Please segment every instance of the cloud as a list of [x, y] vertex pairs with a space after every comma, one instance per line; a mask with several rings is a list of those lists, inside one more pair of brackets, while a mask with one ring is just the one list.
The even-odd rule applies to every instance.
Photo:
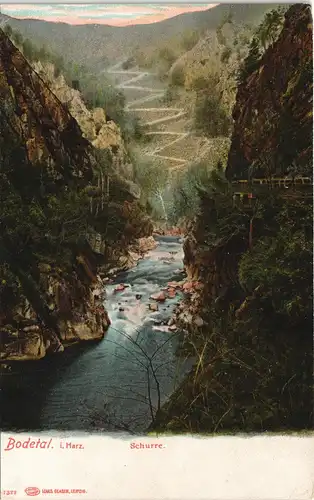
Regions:
[[104, 24], [116, 26], [157, 22], [177, 15], [182, 13], [203, 10], [207, 9], [218, 4], [195, 4], [191, 5], [183, 4], [162, 5], [150, 4], [137, 5], [109, 4], [55, 4], [51, 5], [43, 4], [6, 4], [1, 6], [2, 13], [18, 18], [33, 18], [55, 22], [66, 22], [70, 24]]

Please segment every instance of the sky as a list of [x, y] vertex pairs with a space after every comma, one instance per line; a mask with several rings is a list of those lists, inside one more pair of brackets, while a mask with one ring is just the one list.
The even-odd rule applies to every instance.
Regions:
[[69, 4], [4, 4], [0, 6], [2, 13], [17, 18], [32, 18], [55, 22], [65, 22], [71, 24], [104, 24], [116, 26], [124, 26], [132, 24], [146, 24], [156, 22], [187, 12], [204, 10], [212, 7], [218, 4], [158, 4], [155, 4]]

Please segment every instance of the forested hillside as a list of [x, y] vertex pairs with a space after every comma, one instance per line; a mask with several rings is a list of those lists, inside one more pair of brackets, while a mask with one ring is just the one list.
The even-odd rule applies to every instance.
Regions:
[[[90, 429], [192, 433], [279, 432], [313, 428], [312, 242], [313, 232], [313, 143], [313, 78], [312, 13], [309, 5], [237, 4], [216, 6], [203, 12], [189, 13], [159, 23], [119, 28], [101, 25], [73, 26], [69, 24], [13, 19], [1, 15], [0, 44], [0, 174], [1, 178], [0, 293], [0, 370], [6, 375], [5, 406], [7, 428], [31, 428]], [[38, 363], [42, 369], [40, 383], [32, 366]], [[84, 349], [81, 340], [99, 341]]]
[[[282, 431], [286, 429], [313, 428], [312, 386], [313, 347], [312, 326], [312, 143], [312, 22], [310, 6], [300, 4], [291, 6], [285, 16], [284, 26], [277, 39], [271, 42], [262, 57], [256, 57], [252, 66], [252, 49], [245, 62], [238, 87], [234, 115], [235, 121], [226, 174], [220, 162], [197, 186], [200, 204], [190, 225], [185, 243], [185, 264], [191, 283], [190, 295], [177, 311], [177, 320], [186, 330], [184, 353], [197, 359], [189, 376], [160, 412], [153, 429], [187, 432]], [[308, 176], [309, 186], [275, 188], [272, 178], [289, 173], [288, 177]], [[257, 174], [270, 182], [262, 189], [232, 184], [237, 178], [248, 181]], [[275, 115], [271, 125], [266, 121], [272, 111]], [[258, 159], [259, 169], [254, 168]], [[256, 47], [256, 39], [250, 44]]]
[[[42, 358], [47, 352], [63, 349], [63, 343], [102, 338], [110, 322], [99, 296], [96, 300], [94, 291], [99, 288], [98, 268], [119, 265], [119, 258], [136, 238], [151, 234], [152, 224], [142, 211], [138, 203], [140, 189], [126, 177], [126, 159], [122, 156], [117, 164], [118, 147], [110, 149], [110, 141], [95, 141], [95, 146], [84, 136], [78, 121], [84, 130], [84, 119], [81, 117], [77, 121], [69, 112], [70, 102], [73, 102], [73, 91], [77, 102], [80, 97], [72, 89], [66, 88], [72, 98], [66, 105], [61, 102], [2, 31], [0, 32], [0, 97], [1, 97], [1, 355], [4, 360]], [[119, 128], [113, 129], [104, 119], [100, 129], [104, 133], [113, 130], [119, 136]], [[85, 108], [86, 119], [90, 118]]]
[[219, 5], [206, 11], [182, 14], [173, 18], [154, 24], [117, 27], [102, 25], [89, 25], [75, 26], [64, 23], [53, 23], [37, 20], [20, 20], [11, 18], [2, 14], [0, 20], [11, 25], [13, 29], [17, 29], [25, 38], [29, 38], [41, 45], [45, 45], [54, 51], [65, 56], [66, 60], [73, 60], [81, 64], [86, 64], [93, 69], [100, 69], [118, 59], [132, 56], [134, 49], [157, 45], [162, 39], [171, 43], [173, 37], [181, 36], [184, 31], [215, 30], [224, 17], [231, 12], [236, 22], [251, 22], [251, 20], [261, 19], [264, 13], [269, 7], [264, 4], [254, 5], [238, 4], [230, 5]]

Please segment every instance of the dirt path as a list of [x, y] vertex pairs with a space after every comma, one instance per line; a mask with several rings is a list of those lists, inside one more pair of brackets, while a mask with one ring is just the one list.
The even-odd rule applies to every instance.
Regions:
[[159, 154], [165, 149], [180, 141], [183, 141], [191, 134], [187, 132], [176, 132], [171, 129], [171, 122], [176, 120], [186, 115], [186, 111], [182, 108], [164, 107], [155, 107], [139, 108], [135, 106], [151, 101], [157, 98], [161, 98], [164, 94], [164, 90], [142, 85], [141, 87], [141, 82], [144, 78], [149, 77], [156, 76], [156, 73], [144, 71], [126, 70], [121, 69], [123, 62], [120, 62], [106, 71], [108, 74], [117, 75], [130, 75], [129, 79], [117, 85], [117, 87], [123, 90], [129, 89], [148, 92], [147, 96], [137, 99], [133, 99], [127, 102], [126, 109], [129, 112], [161, 112], [166, 113], [164, 117], [144, 122], [147, 127], [167, 123], [168, 129], [161, 131], [149, 131], [144, 135], [153, 136], [164, 136], [168, 135], [174, 137], [172, 141], [162, 145], [150, 152], [145, 152], [144, 154], [151, 157], [175, 162], [181, 166], [187, 163], [187, 159], [176, 156], [168, 156]]

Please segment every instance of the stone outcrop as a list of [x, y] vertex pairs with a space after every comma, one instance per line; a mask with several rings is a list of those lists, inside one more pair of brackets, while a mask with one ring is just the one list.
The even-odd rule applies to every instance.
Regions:
[[[23, 56], [5, 35], [0, 30], [0, 70], [1, 74], [0, 87], [1, 110], [5, 114], [9, 128], [24, 142], [28, 159], [33, 165], [42, 161], [49, 163], [49, 169], [53, 170], [55, 179], [70, 178], [70, 177], [90, 179], [92, 173], [91, 146], [83, 136], [77, 122], [65, 107], [37, 75]], [[66, 163], [67, 169], [62, 168]]]
[[0, 361], [21, 361], [39, 359], [50, 353], [56, 353], [63, 352], [66, 346], [79, 341], [101, 340], [110, 324], [110, 320], [103, 306], [104, 296], [104, 286], [99, 277], [94, 283], [87, 286], [82, 283], [75, 274], [71, 280], [69, 276], [63, 277], [63, 272], [53, 270], [50, 266], [46, 266], [46, 271], [41, 270], [40, 283], [40, 289], [47, 294], [49, 310], [56, 321], [56, 329], [51, 329], [41, 322], [36, 310], [24, 295], [17, 307], [10, 311], [10, 318], [4, 318], [6, 323], [2, 320], [0, 324], [0, 332], [1, 344]]
[[53, 64], [47, 62], [43, 63], [39, 61], [34, 64], [34, 68], [47, 84], [51, 90], [65, 106], [78, 123], [83, 134], [83, 136], [89, 140], [95, 148], [110, 151], [113, 170], [130, 181], [133, 179], [133, 167], [128, 157], [119, 126], [113, 121], [108, 118], [104, 109], [100, 108], [88, 109], [82, 98], [80, 91], [73, 88], [68, 85], [63, 75], [55, 76], [55, 69]]
[[[100, 108], [89, 109], [85, 103], [79, 90], [73, 88], [68, 85], [62, 73], [56, 77], [53, 63], [37, 61], [33, 64], [34, 68], [47, 84], [51, 90], [76, 120], [81, 130], [84, 137], [99, 151], [98, 156], [101, 161], [103, 153], [106, 164], [110, 164], [110, 176], [113, 178], [116, 189], [122, 191], [131, 199], [140, 199], [141, 191], [139, 186], [133, 181], [134, 175], [134, 169], [124, 144], [120, 128], [116, 123], [108, 118], [104, 109]], [[112, 183], [108, 187], [112, 190]]]
[[[45, 213], [48, 203], [68, 193], [86, 193], [90, 198], [90, 226], [66, 247], [63, 260], [55, 261], [55, 257], [47, 244], [45, 230], [32, 235], [36, 228], [36, 211], [30, 214], [29, 250], [23, 261], [19, 260], [18, 243], [10, 238], [17, 221], [6, 218], [6, 224], [12, 224], [12, 233], [9, 226], [1, 226], [0, 245], [0, 361], [4, 364], [11, 361], [38, 359], [49, 353], [62, 352], [66, 346], [81, 341], [102, 339], [110, 323], [104, 304], [104, 285], [97, 272], [102, 265], [107, 271], [112, 267], [119, 266], [119, 258], [130, 250], [130, 244], [135, 244], [136, 239], [149, 237], [152, 232], [152, 223], [144, 215], [136, 200], [139, 196], [138, 187], [131, 181], [132, 173], [127, 167], [123, 143], [119, 129], [113, 122], [107, 122], [103, 109], [88, 110], [81, 99], [79, 92], [69, 88], [61, 77], [56, 82], [50, 81], [53, 92], [46, 83], [51, 76], [39, 75], [0, 29], [0, 158], [3, 168], [1, 180], [5, 185], [2, 211], [25, 212], [24, 206], [32, 204]], [[110, 171], [110, 191], [106, 192], [101, 183], [103, 175], [95, 179], [95, 166], [100, 172], [96, 147], [110, 153], [108, 159]], [[113, 217], [115, 221], [111, 231], [107, 231], [108, 222]], [[140, 239], [136, 246], [140, 253], [142, 244]], [[38, 253], [32, 253], [35, 246]]]
[[259, 63], [258, 68], [239, 85], [233, 115], [235, 124], [226, 172], [227, 178], [247, 178], [249, 174], [257, 176], [288, 174], [289, 168], [312, 175], [312, 97], [312, 85], [304, 83], [312, 80], [312, 18], [310, 5], [302, 4], [294, 4], [286, 13], [283, 29], [277, 41], [266, 50]]

